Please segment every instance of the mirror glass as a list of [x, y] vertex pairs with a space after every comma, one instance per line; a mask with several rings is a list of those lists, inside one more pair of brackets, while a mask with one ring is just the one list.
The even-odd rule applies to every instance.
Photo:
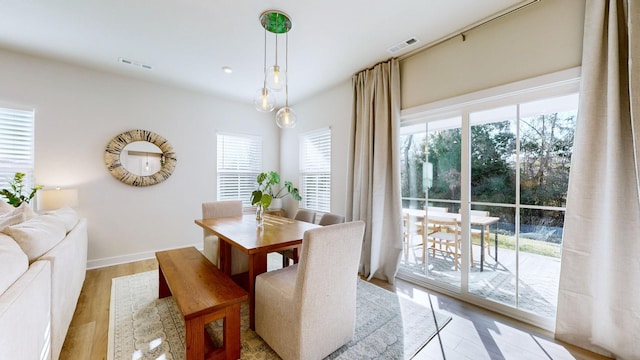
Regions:
[[141, 176], [146, 176], [154, 174], [161, 169], [163, 161], [163, 153], [159, 147], [149, 142], [143, 141], [134, 141], [124, 147], [120, 154], [120, 161], [126, 170], [133, 174]]

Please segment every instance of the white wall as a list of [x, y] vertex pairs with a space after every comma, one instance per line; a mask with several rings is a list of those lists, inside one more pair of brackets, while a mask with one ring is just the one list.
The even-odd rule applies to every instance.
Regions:
[[[271, 114], [258, 113], [251, 104], [243, 104], [194, 92], [136, 80], [61, 63], [0, 50], [0, 103], [36, 109], [35, 179], [37, 183], [49, 186], [73, 187], [79, 189], [79, 213], [89, 220], [89, 266], [100, 266], [152, 256], [156, 250], [202, 244], [202, 231], [193, 220], [201, 217], [201, 202], [216, 200], [216, 130], [263, 135], [263, 165], [266, 169], [279, 167], [279, 133]], [[170, 141], [176, 152], [178, 161], [175, 171], [169, 179], [155, 186], [140, 188], [123, 184], [113, 177], [105, 167], [103, 156], [107, 143], [121, 132], [137, 128], [153, 131]]]
[[[329, 127], [331, 128], [332, 146], [331, 212], [345, 215], [346, 185], [349, 135], [351, 124], [351, 111], [352, 101], [351, 78], [335, 87], [306, 101], [292, 105], [298, 116], [298, 124], [294, 129], [281, 129], [280, 158], [281, 175], [283, 179], [293, 181], [296, 185], [300, 184], [299, 175], [299, 135], [307, 132]], [[298, 203], [287, 197], [284, 204], [288, 216], [292, 217], [298, 207]]]

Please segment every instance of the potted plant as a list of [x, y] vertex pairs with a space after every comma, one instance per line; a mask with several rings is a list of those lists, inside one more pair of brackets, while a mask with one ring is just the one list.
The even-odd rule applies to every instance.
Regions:
[[271, 206], [275, 208], [272, 204], [275, 202], [280, 204], [277, 208], [281, 207], [281, 199], [289, 195], [298, 202], [302, 199], [297, 188], [293, 184], [291, 181], [284, 181], [284, 186], [280, 187], [277, 191], [275, 187], [280, 184], [281, 180], [280, 175], [275, 171], [261, 172], [257, 177], [258, 188], [252, 192], [251, 199], [251, 204], [263, 209], [267, 209]]
[[43, 185], [38, 185], [32, 188], [31, 187], [31, 192], [27, 195], [23, 194], [24, 184], [23, 182], [26, 175], [25, 173], [17, 172], [13, 179], [9, 179], [8, 182], [11, 188], [9, 189], [4, 189], [0, 190], [0, 194], [7, 199], [9, 204], [13, 205], [14, 207], [18, 207], [24, 202], [29, 203], [30, 200], [35, 196], [37, 191], [43, 188]]

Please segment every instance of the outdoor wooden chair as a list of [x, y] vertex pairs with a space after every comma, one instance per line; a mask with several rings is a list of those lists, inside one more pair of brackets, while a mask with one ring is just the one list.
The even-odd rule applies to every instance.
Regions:
[[[425, 226], [426, 230], [427, 228], [426, 234], [424, 231], [423, 233], [423, 237], [427, 237], [429, 233], [435, 232], [440, 230], [440, 228], [435, 226], [427, 221], [426, 222], [426, 218], [423, 218], [423, 221], [421, 222], [421, 226]], [[429, 215], [427, 214], [440, 213], [446, 213], [448, 212], [448, 208], [444, 207], [438, 207], [430, 206], [425, 208], [427, 216]], [[426, 244], [426, 239], [425, 242]]]
[[[432, 251], [433, 258], [437, 250], [445, 256], [450, 254], [453, 258], [455, 271], [460, 267], [460, 258], [462, 257], [461, 246], [461, 232], [459, 224], [456, 220], [445, 220], [429, 219], [429, 226], [439, 229], [427, 236], [428, 249]], [[473, 256], [471, 253], [471, 266], [473, 266]]]
[[[409, 253], [412, 248], [422, 247], [422, 254], [421, 258], [423, 265], [426, 260], [426, 239], [422, 230], [424, 228], [423, 223], [424, 216], [420, 221], [415, 223], [415, 226], [412, 226], [411, 215], [406, 212], [403, 216], [403, 238], [404, 252], [405, 262], [409, 260]], [[415, 240], [417, 238], [421, 240], [416, 243]]]

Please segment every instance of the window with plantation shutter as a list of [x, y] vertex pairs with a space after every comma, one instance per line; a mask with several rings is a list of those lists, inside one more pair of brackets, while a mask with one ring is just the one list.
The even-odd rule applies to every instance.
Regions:
[[27, 174], [24, 179], [25, 189], [32, 189], [34, 182], [34, 111], [5, 108], [0, 107], [0, 188], [8, 188], [8, 179], [13, 179], [15, 173], [19, 172]]
[[307, 133], [301, 135], [300, 142], [300, 181], [302, 200], [300, 205], [302, 208], [325, 212], [330, 212], [331, 186], [331, 130], [328, 128]]
[[217, 186], [218, 200], [242, 200], [244, 206], [251, 206], [250, 201], [251, 192], [256, 188], [256, 177], [261, 172], [262, 164], [262, 138], [255, 136], [233, 134], [217, 133]]

